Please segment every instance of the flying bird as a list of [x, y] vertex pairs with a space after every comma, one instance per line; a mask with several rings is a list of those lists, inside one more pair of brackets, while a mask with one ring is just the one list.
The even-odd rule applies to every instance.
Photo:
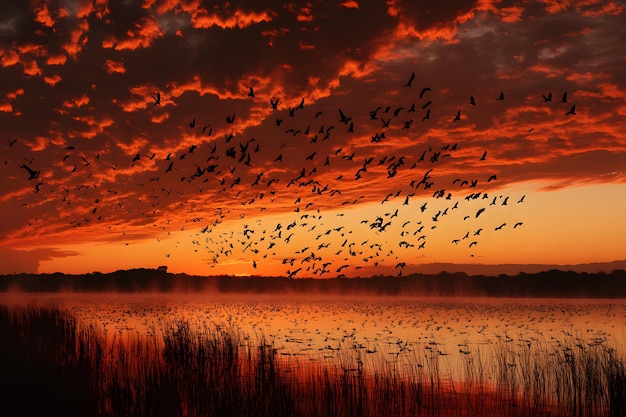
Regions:
[[546, 95], [542, 95], [544, 102], [544, 103], [552, 101], [552, 94], [550, 91], [546, 97]]
[[461, 116], [461, 110], [458, 110], [453, 120], [453, 122], [461, 120], [460, 114]]
[[254, 98], [255, 96], [253, 87], [249, 87], [249, 90], [248, 97], [250, 97]]
[[569, 111], [565, 113], [567, 114], [565, 115], [576, 115], [575, 111], [576, 107], [575, 105], [572, 105]]
[[561, 100], [560, 99], [559, 103], [567, 103], [567, 92], [564, 92], [564, 93]]
[[39, 177], [40, 173], [40, 171], [34, 170], [32, 168], [25, 164], [22, 164], [21, 167], [22, 168], [26, 170], [29, 174], [29, 180], [37, 179]]
[[422, 88], [422, 89], [419, 94], [419, 98], [421, 99], [424, 95], [426, 92], [431, 91], [431, 88], [429, 87], [426, 87]]
[[161, 96], [159, 92], [157, 92], [156, 95], [152, 95], [152, 97], [154, 100], [154, 105], [160, 105], [161, 103]]
[[504, 99], [504, 93], [502, 92], [500, 92], [500, 95], [495, 99], [498, 101], [503, 101]]
[[475, 106], [476, 104], [474, 96], [470, 96], [470, 105], [474, 105]]
[[405, 83], [404, 87], [411, 87], [412, 83], [416, 76], [414, 72], [413, 72], [410, 77], [406, 84]]

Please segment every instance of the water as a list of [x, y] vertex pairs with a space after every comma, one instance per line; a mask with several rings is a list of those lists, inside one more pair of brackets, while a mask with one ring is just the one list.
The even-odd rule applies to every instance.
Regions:
[[468, 354], [503, 342], [523, 346], [559, 343], [564, 340], [582, 343], [609, 341], [617, 347], [625, 346], [626, 301], [587, 299], [520, 299], [412, 298], [296, 296], [195, 294], [95, 294], [73, 293], [69, 294], [35, 294], [3, 295], [0, 300], [4, 304], [53, 305], [70, 312], [83, 323], [95, 325], [110, 337], [159, 337], [163, 320], [186, 320], [196, 331], [208, 327], [237, 332], [247, 340], [271, 342], [281, 356], [327, 362], [340, 357], [347, 350], [357, 351], [381, 360], [392, 358], [399, 360], [412, 352], [410, 359], [415, 360], [415, 351], [442, 356], [449, 373], [456, 379]]

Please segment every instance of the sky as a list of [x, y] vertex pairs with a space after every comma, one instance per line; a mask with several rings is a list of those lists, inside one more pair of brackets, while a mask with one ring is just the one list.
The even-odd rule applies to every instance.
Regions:
[[483, 264], [578, 264], [626, 259], [624, 208], [626, 204], [626, 10], [621, 1], [359, 1], [258, 2], [33, 0], [0, 3], [0, 218], [0, 273], [37, 272], [81, 273], [166, 265], [170, 271], [202, 275], [272, 275], [321, 278], [409, 273], [428, 263]]

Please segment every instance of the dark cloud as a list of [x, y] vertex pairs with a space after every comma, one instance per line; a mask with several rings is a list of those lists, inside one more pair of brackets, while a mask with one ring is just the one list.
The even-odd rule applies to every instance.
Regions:
[[[380, 201], [390, 192], [410, 193], [407, 183], [433, 163], [440, 184], [456, 176], [475, 177], [486, 168], [498, 173], [500, 187], [527, 180], [624, 181], [619, 175], [603, 176], [605, 172], [623, 172], [621, 161], [626, 141], [621, 128], [626, 98], [621, 45], [626, 35], [619, 8], [571, 7], [561, 10], [541, 3], [507, 7], [487, 2], [360, 2], [357, 9], [330, 2], [233, 2], [218, 7], [211, 3], [157, 1], [149, 8], [138, 2], [110, 2], [106, 8], [83, 4], [65, 12], [58, 3], [32, 8], [28, 4], [2, 5], [0, 25], [0, 75], [5, 82], [0, 91], [0, 120], [6, 140], [2, 144], [0, 214], [15, 221], [2, 223], [0, 234], [6, 244], [52, 245], [61, 235], [89, 241], [95, 233], [107, 241], [122, 241], [191, 227], [187, 222], [199, 217], [198, 211], [229, 207], [234, 215], [259, 214], [260, 207], [291, 210], [298, 198], [317, 207], [332, 208], [336, 201], [324, 195], [332, 190], [343, 202]], [[445, 161], [428, 161], [437, 149], [457, 143], [459, 151]], [[389, 176], [389, 159], [405, 157], [397, 175]], [[340, 121], [339, 108], [352, 119], [354, 133]], [[488, 148], [489, 161], [479, 166], [477, 158]], [[41, 173], [31, 181], [24, 164]], [[270, 99], [280, 98], [279, 110], [270, 109]], [[413, 72], [415, 76], [412, 88], [403, 87]], [[430, 87], [424, 98], [417, 97], [422, 87]], [[569, 103], [557, 103], [567, 90]], [[417, 159], [424, 152], [430, 152], [424, 164]], [[255, 88], [256, 98], [247, 97], [250, 86]], [[417, 198], [433, 194], [419, 189]], [[576, 116], [565, 115], [576, 104]], [[549, 104], [541, 95], [554, 94]], [[162, 104], [153, 103], [158, 91]], [[235, 124], [225, 121], [236, 113]], [[247, 162], [245, 148], [253, 150]], [[505, 101], [495, 100], [504, 91]]]
[[33, 273], [38, 273], [41, 262], [61, 258], [76, 256], [81, 255], [78, 252], [64, 251], [51, 248], [45, 248], [30, 250], [20, 250], [3, 247], [0, 247], [0, 274]]

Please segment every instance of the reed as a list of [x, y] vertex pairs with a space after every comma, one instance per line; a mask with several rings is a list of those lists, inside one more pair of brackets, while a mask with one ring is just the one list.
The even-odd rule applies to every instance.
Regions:
[[444, 347], [434, 341], [363, 349], [348, 339], [338, 347], [333, 358], [325, 358], [322, 351], [305, 355], [282, 351], [262, 334], [252, 337], [235, 328], [207, 324], [197, 329], [181, 318], [164, 318], [157, 329], [149, 335], [130, 330], [107, 332], [96, 323], [79, 323], [70, 313], [51, 307], [8, 308], [0, 305], [1, 355], [0, 369], [5, 389], [0, 395], [6, 415], [46, 415], [51, 408], [69, 415], [117, 416], [391, 416], [626, 416], [626, 372], [621, 349], [606, 339], [585, 339], [576, 335], [546, 340], [500, 337], [495, 344], [462, 348], [461, 370], [454, 370]]

